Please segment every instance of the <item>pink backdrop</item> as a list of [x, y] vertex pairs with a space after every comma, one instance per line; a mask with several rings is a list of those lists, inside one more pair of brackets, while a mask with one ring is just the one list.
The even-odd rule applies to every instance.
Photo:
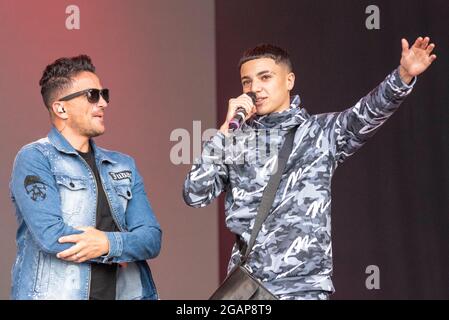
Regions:
[[[49, 1], [0, 0], [0, 38], [1, 42], [0, 105], [1, 110], [0, 125], [2, 141], [0, 177], [0, 204], [1, 212], [0, 247], [2, 254], [0, 265], [0, 298], [8, 299], [10, 283], [10, 270], [15, 254], [15, 220], [9, 198], [8, 183], [13, 160], [21, 146], [46, 135], [51, 125], [41, 99], [38, 82], [46, 65], [61, 56], [71, 56], [85, 53], [91, 56], [103, 85], [111, 89], [111, 102], [106, 113], [107, 133], [96, 141], [102, 146], [133, 155], [143, 176], [150, 200], [163, 229], [163, 246], [161, 255], [150, 263], [162, 299], [189, 299], [206, 298], [218, 283], [218, 223], [216, 204], [201, 210], [191, 209], [184, 205], [181, 195], [183, 181], [190, 165], [173, 165], [170, 160], [170, 150], [175, 143], [170, 141], [170, 133], [177, 128], [184, 128], [192, 132], [192, 120], [201, 120], [203, 129], [215, 126], [215, 81], [214, 2], [201, 0], [178, 1], [174, 0], [141, 0]], [[77, 5], [80, 10], [80, 30], [67, 30], [65, 24], [67, 16], [65, 12], [68, 5]]]

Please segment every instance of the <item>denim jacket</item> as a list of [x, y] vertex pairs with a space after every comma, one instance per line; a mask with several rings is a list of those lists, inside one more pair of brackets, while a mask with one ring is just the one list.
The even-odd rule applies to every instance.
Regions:
[[76, 227], [96, 225], [96, 207], [98, 191], [97, 182], [89, 166], [69, 143], [56, 129], [52, 128], [48, 136], [25, 146], [20, 150], [15, 160], [10, 184], [11, 198], [15, 206], [18, 228], [16, 237], [17, 249], [16, 259], [12, 269], [12, 283], [11, 298], [16, 299], [88, 299], [90, 290], [91, 263], [117, 263], [128, 262], [127, 266], [118, 268], [116, 299], [157, 299], [158, 295], [146, 260], [156, 257], [159, 253], [161, 245], [161, 231], [160, 226], [151, 208], [144, 189], [144, 184], [133, 159], [126, 155], [97, 147], [92, 141], [96, 163], [114, 220], [120, 232], [106, 232], [110, 247], [109, 254], [83, 263], [74, 263], [58, 259], [56, 254], [71, 247], [73, 243], [59, 243], [58, 239], [62, 236], [81, 233]]

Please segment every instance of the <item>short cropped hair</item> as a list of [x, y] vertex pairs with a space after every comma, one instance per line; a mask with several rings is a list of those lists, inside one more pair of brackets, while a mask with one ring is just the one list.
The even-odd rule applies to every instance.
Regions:
[[289, 54], [286, 50], [271, 44], [265, 44], [260, 44], [253, 48], [246, 50], [243, 54], [239, 62], [238, 66], [239, 70], [243, 64], [249, 61], [262, 58], [270, 58], [274, 60], [277, 64], [281, 63], [285, 64], [288, 68], [291, 73], [293, 69]]
[[41, 94], [45, 105], [49, 110], [52, 104], [57, 97], [57, 96], [61, 91], [70, 87], [73, 79], [72, 78], [81, 72], [86, 71], [95, 73], [95, 66], [93, 65], [90, 57], [86, 55], [81, 55], [74, 57], [64, 57], [58, 59], [46, 67], [38, 84], [41, 86]]

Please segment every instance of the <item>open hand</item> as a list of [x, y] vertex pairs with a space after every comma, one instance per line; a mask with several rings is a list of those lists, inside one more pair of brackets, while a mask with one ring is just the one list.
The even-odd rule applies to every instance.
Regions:
[[420, 37], [416, 39], [414, 44], [409, 48], [409, 44], [406, 39], [402, 39], [402, 54], [400, 62], [400, 76], [404, 82], [409, 83], [412, 79], [414, 77], [424, 72], [432, 63], [436, 58], [436, 54], [431, 54], [434, 48], [435, 48], [435, 44], [431, 43], [429, 44], [431, 38], [427, 37], [424, 38]]

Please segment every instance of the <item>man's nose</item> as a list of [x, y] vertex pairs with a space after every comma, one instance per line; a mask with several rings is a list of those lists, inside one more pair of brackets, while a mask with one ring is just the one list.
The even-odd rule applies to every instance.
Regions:
[[103, 109], [107, 107], [108, 105], [108, 104], [104, 98], [100, 95], [99, 101], [98, 101], [97, 105], [99, 108], [103, 108]]
[[251, 86], [251, 90], [249, 91], [256, 92], [260, 92], [261, 90], [261, 85], [259, 81], [258, 80], [254, 80], [253, 82], [252, 80]]

